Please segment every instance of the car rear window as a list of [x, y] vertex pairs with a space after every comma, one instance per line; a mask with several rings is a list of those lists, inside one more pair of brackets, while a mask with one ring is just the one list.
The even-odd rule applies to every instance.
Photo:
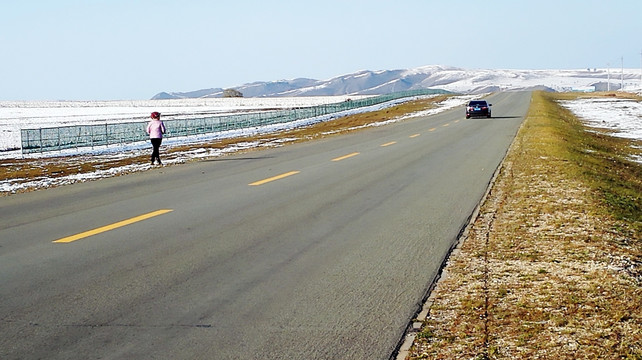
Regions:
[[482, 106], [486, 106], [487, 104], [487, 102], [485, 101], [471, 101], [469, 104], [469, 106], [475, 106], [477, 105]]

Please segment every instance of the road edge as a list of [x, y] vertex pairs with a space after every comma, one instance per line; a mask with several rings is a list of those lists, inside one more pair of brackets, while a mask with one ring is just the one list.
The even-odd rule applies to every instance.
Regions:
[[508, 155], [513, 150], [515, 142], [525, 123], [525, 117], [513, 137], [510, 145], [504, 155], [494, 172], [483, 195], [457, 236], [443, 260], [435, 277], [427, 288], [426, 292], [418, 306], [418, 310], [414, 314], [389, 359], [390, 360], [405, 360], [409, 355], [417, 335], [421, 330], [426, 321], [433, 303], [435, 294], [433, 292], [440, 281], [446, 279], [448, 275], [446, 267], [452, 255], [456, 255], [467, 238], [473, 225], [478, 217], [482, 207], [486, 202], [494, 187], [497, 179], [504, 168], [505, 163]]

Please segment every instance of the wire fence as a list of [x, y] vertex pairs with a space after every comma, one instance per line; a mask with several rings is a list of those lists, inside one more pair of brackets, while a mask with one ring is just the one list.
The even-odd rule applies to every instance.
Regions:
[[[284, 123], [326, 115], [353, 109], [370, 106], [402, 98], [426, 95], [443, 94], [449, 92], [443, 90], [435, 89], [423, 89], [419, 90], [399, 92], [362, 99], [345, 101], [338, 103], [282, 110], [206, 117], [164, 120], [167, 131], [165, 137], [179, 137], [209, 134], [226, 131]], [[149, 140], [145, 130], [148, 122], [105, 123], [90, 125], [79, 125], [30, 129], [21, 129], [21, 148], [23, 154], [64, 150], [68, 149], [104, 146], [117, 146]]]

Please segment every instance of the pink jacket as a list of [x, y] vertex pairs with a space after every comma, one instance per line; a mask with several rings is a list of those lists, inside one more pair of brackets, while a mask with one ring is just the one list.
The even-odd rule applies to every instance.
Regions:
[[150, 135], [150, 138], [161, 138], [164, 136], [162, 136], [166, 131], [164, 124], [161, 120], [155, 120], [155, 119], [150, 121], [148, 125], [146, 130], [149, 135]]

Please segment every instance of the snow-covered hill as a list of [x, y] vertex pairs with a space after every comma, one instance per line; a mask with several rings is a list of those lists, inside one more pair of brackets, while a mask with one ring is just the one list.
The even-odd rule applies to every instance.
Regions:
[[[568, 70], [524, 70], [466, 69], [434, 65], [411, 69], [374, 71], [364, 70], [324, 80], [318, 80], [302, 78], [267, 82], [256, 82], [233, 87], [248, 97], [282, 97], [305, 96], [363, 95], [382, 94], [400, 91], [428, 88], [438, 88], [464, 94], [473, 94], [500, 91], [530, 89], [544, 89], [554, 91], [569, 91], [618, 90], [623, 86], [624, 90], [635, 91], [641, 89], [640, 69], [590, 69]], [[222, 97], [222, 88], [214, 88], [185, 92], [161, 92], [151, 99], [208, 98]]]

